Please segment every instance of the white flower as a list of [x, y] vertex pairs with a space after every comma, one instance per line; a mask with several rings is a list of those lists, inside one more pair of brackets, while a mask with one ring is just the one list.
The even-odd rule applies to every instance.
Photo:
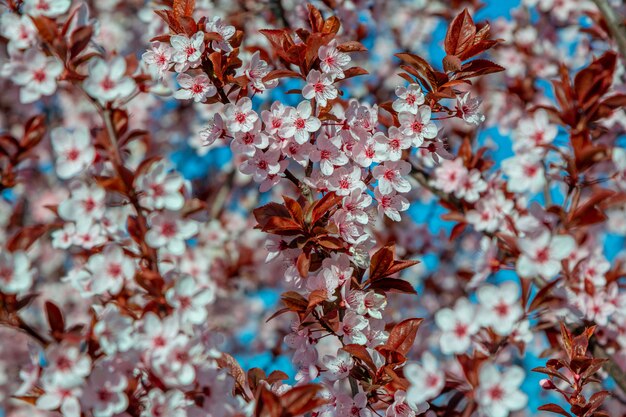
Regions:
[[28, 50], [23, 57], [23, 62], [17, 66], [13, 73], [12, 80], [17, 84], [21, 86], [20, 93], [20, 101], [23, 103], [30, 103], [36, 101], [42, 96], [47, 96], [51, 95], [56, 91], [57, 85], [57, 79], [64, 70], [64, 66], [59, 60], [52, 56], [48, 57], [37, 49], [33, 48]]
[[57, 156], [56, 165], [56, 171], [60, 178], [67, 179], [78, 174], [91, 165], [95, 157], [95, 150], [91, 143], [91, 136], [87, 128], [83, 126], [78, 126], [72, 131], [59, 127], [52, 130], [51, 135], [52, 148]]
[[337, 40], [333, 39], [328, 45], [324, 45], [319, 48], [318, 55], [320, 62], [320, 67], [324, 73], [329, 74], [338, 79], [344, 78], [344, 70], [350, 62], [351, 58], [348, 54], [341, 52], [337, 49]]
[[519, 366], [513, 366], [501, 373], [493, 363], [486, 363], [481, 368], [479, 374], [479, 387], [475, 396], [480, 406], [481, 411], [488, 417], [507, 417], [511, 411], [523, 410], [529, 400], [526, 395], [518, 389], [524, 380], [524, 371]]
[[142, 206], [149, 209], [164, 209], [175, 211], [179, 210], [183, 207], [185, 200], [181, 190], [184, 184], [184, 178], [178, 173], [171, 170], [171, 164], [165, 160], [159, 160], [151, 165], [147, 171], [140, 174], [135, 180], [137, 189], [139, 190], [139, 200]]
[[420, 106], [425, 103], [425, 99], [421, 87], [417, 84], [411, 84], [407, 87], [400, 86], [396, 88], [395, 93], [398, 99], [393, 102], [392, 107], [396, 112], [408, 112], [412, 114], [417, 114]]
[[303, 101], [297, 105], [296, 109], [291, 108], [287, 117], [287, 121], [279, 130], [279, 134], [287, 138], [293, 137], [298, 144], [308, 143], [310, 134], [319, 130], [321, 126], [320, 120], [312, 114], [312, 107], [310, 101]]
[[24, 252], [17, 252], [11, 253], [3, 249], [0, 253], [0, 292], [7, 294], [23, 294], [29, 290], [33, 283], [33, 278], [34, 272], [31, 268], [29, 259]]
[[28, 49], [36, 43], [38, 38], [38, 32], [30, 16], [25, 14], [21, 16], [7, 11], [0, 16], [0, 33], [9, 40], [8, 50], [12, 51]]
[[152, 388], [144, 398], [145, 406], [141, 412], [141, 417], [187, 417], [186, 407], [188, 403], [183, 392], [175, 389], [164, 392], [157, 388]]
[[403, 176], [408, 175], [411, 170], [411, 165], [405, 161], [387, 161], [382, 164], [375, 167], [372, 171], [374, 178], [378, 180], [378, 187], [380, 194], [385, 195], [392, 193], [394, 190], [400, 193], [408, 193], [411, 189], [411, 185]]
[[251, 99], [247, 97], [242, 97], [236, 104], [230, 103], [224, 107], [224, 113], [226, 125], [228, 129], [231, 133], [244, 132], [249, 132], [254, 128], [254, 124], [259, 117], [257, 113], [252, 108], [252, 103]]
[[123, 250], [120, 246], [114, 245], [109, 245], [104, 249], [102, 253], [92, 255], [87, 264], [87, 269], [92, 273], [92, 280], [91, 289], [94, 294], [104, 294], [108, 292], [111, 294], [118, 294], [126, 282], [131, 282], [135, 272], [135, 264], [133, 260], [125, 255]]
[[24, 14], [25, 13], [31, 16], [40, 16], [55, 17], [67, 12], [71, 4], [71, 0], [24, 0], [23, 5]]
[[518, 240], [518, 246], [522, 253], [517, 262], [516, 269], [520, 276], [527, 278], [531, 278], [538, 275], [546, 279], [551, 279], [561, 271], [561, 260], [567, 258], [574, 249], [576, 244], [573, 238], [568, 235], [558, 235], [552, 236], [548, 231], [544, 231], [536, 238], [523, 238]]
[[193, 77], [184, 73], [178, 75], [177, 80], [181, 88], [174, 93], [174, 98], [181, 99], [192, 99], [196, 102], [204, 102], [206, 98], [214, 96], [217, 92], [216, 87], [212, 84], [207, 75], [203, 74]]
[[378, 204], [378, 211], [380, 215], [384, 215], [391, 219], [391, 220], [399, 222], [401, 219], [400, 212], [408, 210], [410, 204], [408, 200], [394, 191], [388, 194], [382, 195], [378, 187], [374, 191], [374, 196]]
[[102, 104], [112, 101], [129, 97], [135, 89], [135, 83], [133, 79], [125, 75], [127, 68], [125, 58], [118, 56], [108, 62], [100, 58], [95, 58], [91, 60], [89, 64], [88, 77], [84, 82], [84, 88], [87, 94], [101, 102]]
[[169, 304], [176, 309], [176, 314], [179, 318], [181, 323], [201, 324], [206, 320], [208, 312], [207, 306], [215, 300], [215, 292], [210, 288], [200, 288], [192, 276], [186, 275], [177, 279], [173, 288], [170, 288], [166, 293], [166, 299]]
[[441, 351], [445, 354], [462, 353], [466, 351], [471, 345], [471, 336], [476, 333], [479, 327], [475, 319], [476, 309], [467, 299], [461, 298], [456, 303], [454, 309], [446, 308], [439, 310], [435, 315], [435, 321], [437, 325], [442, 331], [440, 342]]
[[509, 335], [513, 330], [517, 322], [523, 315], [523, 310], [519, 302], [519, 287], [515, 282], [509, 281], [497, 287], [493, 285], [485, 285], [479, 288], [477, 292], [477, 296], [481, 306], [479, 313], [479, 321], [485, 326], [489, 326], [498, 334], [504, 336]]
[[201, 57], [205, 47], [204, 40], [204, 32], [199, 31], [190, 38], [185, 35], [178, 34], [170, 36], [170, 42], [173, 48], [172, 61], [176, 63], [175, 68], [176, 72], [181, 73], [185, 72], [188, 68], [194, 68], [200, 65]]
[[337, 332], [338, 336], [343, 336], [344, 343], [354, 343], [364, 345], [367, 343], [367, 338], [363, 332], [368, 326], [368, 321], [362, 316], [353, 311], [348, 311], [345, 315]]
[[97, 339], [101, 349], [108, 355], [113, 355], [117, 352], [126, 352], [132, 347], [135, 342], [134, 334], [135, 330], [133, 327], [133, 320], [128, 316], [120, 314], [119, 308], [115, 304], [109, 303], [103, 310], [98, 312], [98, 319], [93, 328], [94, 335]]
[[106, 191], [102, 188], [96, 185], [88, 185], [82, 182], [73, 182], [70, 187], [71, 193], [70, 198], [63, 201], [59, 204], [58, 209], [59, 216], [63, 219], [69, 221], [73, 221], [77, 223], [85, 223], [89, 224], [101, 219], [105, 212], [106, 208], [105, 201], [106, 195]]
[[423, 405], [426, 401], [437, 397], [441, 392], [445, 384], [445, 375], [434, 356], [427, 351], [422, 357], [421, 365], [416, 363], [408, 363], [404, 368], [404, 375], [409, 382], [410, 386], [406, 394], [406, 401], [415, 411], [423, 410]]
[[322, 362], [329, 373], [325, 374], [330, 381], [334, 381], [346, 378], [349, 374], [354, 364], [351, 354], [341, 349], [337, 351], [337, 356], [326, 355], [322, 358]]
[[304, 98], [309, 100], [315, 98], [318, 104], [323, 107], [327, 105], [327, 102], [336, 98], [338, 94], [336, 87], [334, 86], [332, 77], [328, 74], [323, 74], [316, 70], [311, 70], [307, 76], [306, 83], [302, 90], [302, 95]]
[[150, 228], [146, 234], [147, 244], [154, 248], [163, 248], [175, 255], [182, 255], [186, 249], [185, 240], [189, 239], [197, 233], [198, 229], [198, 224], [194, 221], [181, 218], [177, 213], [169, 211], [163, 212], [155, 212], [151, 214], [149, 218]]

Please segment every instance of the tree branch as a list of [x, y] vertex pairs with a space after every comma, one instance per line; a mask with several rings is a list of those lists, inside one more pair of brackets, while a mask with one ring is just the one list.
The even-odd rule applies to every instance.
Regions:
[[603, 17], [613, 37], [617, 44], [622, 59], [626, 61], [626, 29], [623, 23], [624, 19], [617, 15], [616, 11], [612, 7], [607, 0], [593, 0]]

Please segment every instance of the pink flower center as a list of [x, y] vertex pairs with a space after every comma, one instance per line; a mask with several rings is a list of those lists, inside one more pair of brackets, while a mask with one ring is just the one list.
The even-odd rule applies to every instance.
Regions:
[[171, 238], [176, 236], [177, 232], [177, 227], [175, 223], [173, 222], [165, 222], [165, 223], [161, 225], [161, 233], [164, 237]]
[[45, 81], [47, 77], [44, 69], [38, 69], [33, 72], [33, 80], [38, 83], [41, 83]]
[[299, 130], [301, 130], [305, 128], [305, 120], [302, 118], [297, 118], [294, 123], [295, 127]]
[[115, 82], [110, 79], [111, 78], [107, 76], [101, 81], [100, 85], [101, 87], [104, 91], [108, 91], [114, 88], [115, 86]]

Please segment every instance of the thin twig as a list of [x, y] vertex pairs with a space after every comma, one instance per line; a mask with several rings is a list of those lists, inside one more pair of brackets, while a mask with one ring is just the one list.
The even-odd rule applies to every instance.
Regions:
[[616, 12], [609, 3], [608, 0], [593, 0], [603, 17], [613, 37], [617, 44], [622, 59], [626, 61], [626, 30], [623, 23], [623, 17], [618, 16]]

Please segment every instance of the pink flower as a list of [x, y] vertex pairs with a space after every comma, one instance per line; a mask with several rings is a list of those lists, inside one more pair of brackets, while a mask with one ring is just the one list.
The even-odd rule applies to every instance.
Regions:
[[352, 193], [356, 189], [366, 190], [366, 186], [361, 179], [361, 169], [356, 166], [348, 167], [344, 166], [335, 170], [329, 180], [328, 189], [331, 191], [335, 191], [336, 194], [342, 196], [346, 196]]
[[201, 324], [206, 320], [208, 312], [207, 306], [215, 300], [215, 292], [210, 288], [201, 288], [192, 276], [186, 275], [176, 279], [175, 286], [166, 291], [166, 299], [169, 305], [175, 308], [175, 313], [182, 325], [184, 323]]
[[410, 205], [408, 200], [394, 191], [388, 194], [383, 195], [377, 187], [374, 191], [375, 196], [374, 197], [378, 203], [378, 211], [380, 216], [384, 215], [390, 218], [391, 220], [399, 222], [401, 219], [400, 212], [408, 210]]
[[481, 103], [480, 99], [476, 97], [472, 98], [470, 96], [470, 92], [468, 91], [461, 95], [457, 95], [457, 103], [456, 107], [457, 117], [460, 117], [468, 123], [478, 125], [485, 120], [485, 116], [478, 112], [479, 107]]
[[247, 175], [252, 175], [255, 182], [262, 182], [270, 175], [278, 174], [281, 170], [280, 157], [280, 152], [277, 150], [269, 150], [265, 152], [257, 149], [253, 157], [244, 161], [239, 168], [241, 172]]
[[521, 410], [527, 405], [528, 398], [519, 388], [524, 380], [524, 371], [519, 366], [512, 366], [501, 373], [493, 363], [486, 363], [480, 368], [479, 377], [479, 386], [476, 393], [476, 397], [480, 406], [480, 410], [488, 417], [507, 417], [511, 411]]
[[378, 151], [387, 156], [388, 160], [393, 161], [398, 161], [402, 156], [402, 151], [411, 147], [412, 143], [411, 138], [403, 135], [397, 127], [393, 126], [389, 128], [388, 137], [381, 132], [376, 133], [373, 138], [376, 142], [377, 151]]
[[348, 54], [340, 52], [337, 48], [337, 40], [333, 39], [328, 45], [324, 45], [319, 48], [318, 55], [320, 62], [320, 68], [324, 73], [329, 74], [335, 78], [340, 79], [344, 79], [344, 70], [350, 62], [351, 58]]
[[535, 276], [540, 276], [546, 279], [551, 279], [561, 271], [561, 261], [569, 256], [577, 244], [572, 237], [568, 235], [558, 235], [552, 236], [549, 231], [544, 231], [536, 238], [527, 237], [518, 240], [518, 246], [522, 253], [518, 259], [516, 269], [520, 276], [527, 278], [531, 278]]
[[200, 65], [201, 57], [205, 47], [204, 40], [204, 32], [199, 31], [190, 38], [188, 36], [180, 34], [170, 36], [170, 42], [173, 48], [172, 61], [176, 64], [175, 67], [176, 72], [181, 73], [185, 72], [188, 68], [194, 68]]
[[257, 120], [254, 125], [253, 129], [247, 132], [237, 132], [233, 141], [231, 142], [230, 147], [235, 154], [239, 154], [251, 157], [256, 153], [257, 149], [266, 149], [269, 145], [269, 139], [266, 133], [261, 130], [261, 124], [260, 120]]
[[346, 165], [349, 161], [348, 157], [340, 150], [325, 136], [320, 136], [315, 144], [315, 148], [310, 155], [310, 159], [312, 162], [316, 162], [320, 164], [320, 169], [324, 175], [329, 176], [333, 174], [335, 167]]
[[145, 406], [141, 413], [141, 417], [187, 417], [187, 413], [186, 408], [189, 403], [183, 392], [177, 389], [168, 390], [166, 393], [157, 388], [152, 388], [144, 398]]
[[380, 194], [385, 195], [392, 193], [394, 190], [401, 193], [405, 193], [411, 191], [411, 185], [403, 176], [408, 175], [411, 170], [411, 165], [405, 161], [388, 161], [375, 167], [372, 171], [374, 178], [378, 180], [378, 187]]
[[103, 368], [96, 368], [91, 374], [86, 388], [81, 400], [86, 409], [90, 409], [94, 417], [111, 417], [124, 411], [128, 406], [128, 399], [124, 391], [128, 387], [128, 382], [125, 376], [117, 372], [113, 372]]
[[56, 165], [56, 171], [60, 178], [67, 179], [77, 175], [91, 165], [95, 157], [95, 150], [91, 143], [91, 137], [89, 132], [85, 126], [78, 126], [72, 131], [59, 127], [52, 130], [51, 134], [52, 148], [57, 156]]
[[126, 62], [123, 57], [118, 56], [107, 62], [100, 58], [95, 58], [90, 61], [89, 66], [89, 76], [84, 82], [84, 88], [87, 94], [101, 102], [102, 104], [119, 99], [123, 99], [129, 97], [135, 89], [135, 83], [132, 78], [126, 76]]
[[302, 144], [309, 141], [310, 134], [319, 130], [321, 126], [320, 120], [312, 114], [312, 109], [310, 101], [302, 101], [297, 107], [296, 109], [290, 108], [287, 121], [279, 130], [279, 134], [287, 138], [294, 137], [297, 143]]
[[407, 87], [402, 87], [400, 86], [396, 88], [395, 93], [398, 99], [393, 102], [392, 106], [395, 111], [399, 113], [402, 112], [408, 112], [412, 114], [417, 114], [421, 105], [424, 104], [425, 100], [421, 87], [417, 84], [411, 84]]
[[418, 112], [415, 114], [408, 112], [402, 112], [398, 114], [398, 119], [401, 125], [400, 128], [401, 133], [411, 138], [413, 142], [413, 146], [417, 147], [421, 146], [425, 139], [432, 139], [436, 137], [438, 132], [436, 125], [431, 120], [431, 108], [425, 105], [424, 106], [420, 106]]
[[368, 321], [364, 317], [353, 311], [348, 311], [341, 322], [336, 335], [343, 336], [344, 343], [354, 343], [364, 345], [367, 343], [367, 338], [363, 332], [368, 326]]
[[527, 151], [552, 143], [556, 137], [558, 132], [557, 126], [550, 123], [547, 113], [543, 110], [539, 110], [534, 113], [532, 118], [525, 118], [520, 121], [514, 133], [514, 139], [513, 148], [516, 152]]
[[149, 245], [154, 248], [162, 248], [176, 255], [182, 255], [185, 250], [185, 240], [189, 239], [197, 233], [198, 229], [198, 224], [194, 221], [181, 218], [178, 213], [167, 211], [162, 212], [153, 212], [148, 219], [150, 227], [146, 235], [146, 240]]
[[445, 384], [445, 375], [434, 356], [430, 352], [425, 352], [422, 357], [421, 364], [413, 363], [408, 363], [404, 368], [404, 375], [409, 382], [410, 386], [406, 393], [406, 402], [416, 411], [425, 411], [424, 403], [439, 396]]
[[0, 292], [7, 294], [24, 294], [30, 289], [33, 283], [33, 278], [34, 272], [31, 268], [30, 262], [26, 254], [20, 251], [11, 253], [3, 249], [0, 253]]
[[254, 124], [258, 119], [258, 115], [252, 108], [252, 101], [247, 97], [243, 97], [235, 104], [229, 103], [224, 108], [224, 114], [227, 128], [231, 133], [244, 132], [249, 132], [254, 128]]
[[508, 176], [507, 189], [512, 192], [521, 193], [525, 192], [538, 193], [544, 186], [546, 181], [544, 173], [543, 163], [540, 156], [536, 153], [520, 154], [502, 161], [502, 171]]
[[504, 336], [509, 335], [513, 330], [518, 320], [522, 317], [524, 313], [519, 301], [519, 286], [514, 282], [508, 281], [498, 287], [491, 285], [485, 285], [479, 288], [477, 292], [477, 296], [481, 306], [479, 311], [478, 318], [482, 325], [490, 327], [498, 334]]
[[435, 177], [432, 182], [433, 186], [441, 190], [446, 193], [452, 193], [461, 187], [468, 173], [467, 169], [464, 167], [462, 158], [458, 158], [452, 161], [445, 160], [434, 171]]
[[87, 267], [92, 276], [92, 280], [91, 289], [94, 294], [104, 295], [105, 293], [118, 294], [126, 282], [132, 282], [135, 272], [135, 263], [131, 258], [126, 257], [121, 247], [116, 245], [109, 245], [101, 253], [90, 256]]
[[184, 99], [192, 99], [196, 102], [204, 102], [206, 98], [214, 96], [217, 92], [216, 88], [204, 73], [194, 77], [184, 73], [178, 75], [177, 80], [181, 88], [174, 93], [174, 98], [183, 100]]
[[[260, 93], [268, 89], [275, 88], [278, 84], [279, 79], [274, 79], [267, 82], [263, 81], [263, 78], [267, 76], [270, 71], [270, 67], [264, 60], [260, 59], [260, 52], [256, 50], [244, 67], [244, 73], [250, 81], [250, 85], [253, 90]], [[277, 101], [272, 104], [278, 103]]]
[[71, 0], [24, 0], [23, 5], [23, 12], [31, 16], [40, 16], [55, 17], [63, 14], [67, 12], [71, 4]]
[[212, 32], [217, 33], [221, 38], [211, 41], [211, 48], [216, 51], [231, 52], [233, 49], [228, 41], [233, 37], [236, 31], [235, 27], [224, 23], [220, 17], [214, 16], [208, 20], [206, 27], [208, 32]]
[[323, 74], [316, 70], [311, 70], [307, 76], [306, 83], [302, 91], [302, 95], [304, 98], [309, 100], [315, 98], [317, 103], [323, 107], [327, 105], [327, 102], [336, 98], [338, 93], [336, 88], [333, 84], [333, 80], [330, 74]]
[[142, 59], [159, 79], [163, 79], [171, 67], [173, 63], [172, 59], [173, 49], [171, 46], [156, 41], [152, 46], [151, 50], [147, 51], [142, 55]]
[[487, 190], [487, 183], [482, 179], [480, 171], [473, 169], [466, 175], [465, 175], [459, 186], [455, 191], [455, 196], [468, 202], [477, 202], [481, 193]]
[[23, 63], [14, 69], [12, 79], [15, 83], [21, 86], [20, 93], [20, 101], [23, 103], [31, 103], [37, 100], [42, 96], [48, 96], [54, 93], [57, 88], [57, 78], [64, 72], [64, 66], [58, 59], [53, 56], [49, 57], [33, 48], [28, 50], [24, 56]]
[[337, 351], [337, 356], [326, 355], [322, 358], [322, 362], [327, 371], [325, 375], [328, 380], [334, 381], [346, 378], [354, 365], [353, 357], [347, 352], [341, 349]]
[[184, 180], [182, 176], [176, 172], [171, 170], [170, 163], [163, 159], [155, 162], [145, 171], [143, 171], [135, 180], [135, 184], [140, 194], [139, 200], [142, 206], [149, 209], [165, 209], [174, 211], [179, 210], [183, 207], [185, 199], [181, 191], [184, 184]]
[[466, 298], [460, 298], [456, 303], [454, 309], [444, 308], [436, 312], [435, 317], [435, 321], [437, 325], [442, 331], [440, 342], [441, 351], [445, 354], [462, 353], [466, 351], [471, 345], [471, 337], [480, 328], [475, 319], [476, 309]]

